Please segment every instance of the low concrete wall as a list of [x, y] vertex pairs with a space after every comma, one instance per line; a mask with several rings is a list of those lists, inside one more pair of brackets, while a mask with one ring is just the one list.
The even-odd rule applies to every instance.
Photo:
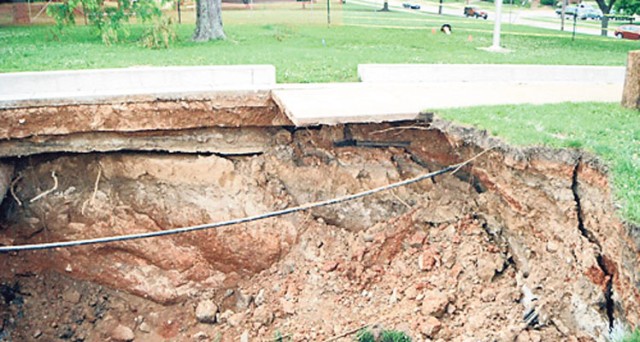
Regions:
[[71, 98], [87, 96], [101, 96], [170, 93], [201, 92], [216, 90], [246, 89], [252, 87], [270, 87], [275, 85], [275, 67], [271, 65], [236, 65], [232, 66], [163, 67], [140, 67], [117, 69], [6, 73], [0, 75], [0, 102], [7, 101], [33, 100], [57, 98]]
[[358, 74], [360, 81], [368, 83], [419, 83], [468, 82], [499, 82], [522, 83], [558, 82], [603, 83], [624, 84], [625, 67], [557, 65], [502, 65], [480, 64], [472, 65], [450, 64], [359, 64], [358, 69]]

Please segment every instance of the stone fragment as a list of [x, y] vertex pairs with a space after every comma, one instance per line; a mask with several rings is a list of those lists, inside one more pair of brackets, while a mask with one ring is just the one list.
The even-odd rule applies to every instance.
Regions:
[[132, 341], [135, 339], [135, 335], [131, 329], [130, 328], [120, 324], [117, 327], [112, 330], [111, 335], [111, 341], [126, 342]]
[[265, 302], [265, 291], [264, 289], [260, 289], [258, 293], [255, 297], [254, 302], [258, 307], [264, 304]]
[[240, 338], [240, 342], [249, 342], [249, 331], [247, 330], [245, 330], [242, 334]]
[[552, 240], [547, 242], [546, 247], [547, 252], [552, 253], [553, 253], [557, 252], [559, 248], [558, 243]]
[[227, 322], [230, 326], [235, 327], [240, 325], [245, 319], [245, 314], [243, 313], [238, 313], [234, 314], [227, 319]]
[[282, 310], [284, 314], [288, 315], [292, 315], [295, 314], [295, 310], [294, 305], [293, 303], [284, 299], [281, 299], [280, 301], [282, 306]]
[[138, 328], [139, 330], [145, 333], [147, 333], [151, 332], [151, 327], [145, 322], [144, 322], [140, 324]]
[[439, 331], [441, 330], [442, 326], [441, 322], [436, 318], [432, 316], [428, 316], [420, 325], [419, 328], [421, 333], [427, 337], [428, 338], [434, 338]]
[[267, 307], [263, 306], [261, 306], [255, 310], [253, 316], [251, 320], [257, 327], [270, 325], [273, 321], [274, 317], [273, 311], [272, 313]]
[[242, 311], [247, 309], [253, 301], [253, 296], [243, 294], [239, 288], [236, 292], [236, 307], [237, 311]]
[[74, 289], [68, 289], [68, 290], [64, 292], [62, 296], [64, 301], [74, 304], [75, 304], [79, 303], [81, 298], [81, 294], [77, 291]]
[[415, 248], [420, 248], [423, 244], [426, 238], [426, 233], [423, 231], [417, 231], [409, 238], [408, 243], [410, 247]]
[[336, 270], [339, 264], [337, 261], [333, 260], [329, 260], [329, 261], [324, 262], [322, 269], [325, 272], [332, 272]]
[[448, 297], [446, 294], [436, 290], [432, 290], [425, 292], [424, 297], [422, 302], [421, 313], [426, 316], [442, 317], [446, 311], [449, 301]]
[[424, 272], [432, 270], [436, 266], [439, 256], [436, 251], [432, 248], [426, 248], [420, 255], [418, 258], [418, 266], [420, 271]]
[[205, 332], [201, 331], [193, 335], [193, 339], [197, 341], [203, 341], [208, 339], [209, 337]]
[[203, 323], [212, 324], [216, 322], [216, 314], [218, 311], [217, 305], [210, 300], [204, 300], [199, 302], [196, 308], [195, 313], [198, 322]]

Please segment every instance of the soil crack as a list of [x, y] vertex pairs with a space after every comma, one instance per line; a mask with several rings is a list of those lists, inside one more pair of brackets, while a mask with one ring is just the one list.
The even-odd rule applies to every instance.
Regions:
[[576, 206], [576, 212], [578, 223], [578, 228], [582, 235], [591, 243], [597, 246], [597, 250], [596, 261], [605, 276], [606, 282], [603, 289], [605, 298], [604, 309], [608, 319], [609, 329], [612, 329], [614, 321], [614, 302], [612, 297], [613, 293], [612, 283], [613, 281], [613, 273], [610, 272], [606, 264], [605, 258], [602, 254], [602, 246], [596, 238], [594, 234], [585, 227], [584, 220], [584, 214], [582, 208], [581, 200], [578, 189], [578, 176], [580, 167], [583, 159], [579, 158], [576, 163], [573, 171], [571, 188]]

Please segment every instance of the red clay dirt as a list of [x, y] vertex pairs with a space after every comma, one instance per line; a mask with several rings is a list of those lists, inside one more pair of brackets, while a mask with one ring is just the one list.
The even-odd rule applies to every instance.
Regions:
[[[272, 340], [278, 333], [299, 341], [322, 341], [366, 325], [405, 331], [417, 341], [604, 341], [612, 323], [640, 324], [639, 250], [627, 228], [615, 215], [605, 168], [593, 157], [576, 150], [515, 149], [484, 133], [432, 118], [426, 121], [294, 128], [280, 124], [268, 128], [277, 139], [266, 140], [262, 152], [242, 155], [149, 152], [73, 153], [45, 154], [3, 161], [14, 166], [13, 188], [0, 206], [0, 242], [5, 245], [76, 239], [160, 230], [253, 215], [365, 190], [440, 169], [491, 149], [458, 172], [350, 202], [221, 229], [143, 240], [56, 250], [0, 254], [2, 336], [8, 340], [122, 341], [193, 341]], [[30, 201], [54, 185], [54, 172], [58, 188], [42, 198]]]

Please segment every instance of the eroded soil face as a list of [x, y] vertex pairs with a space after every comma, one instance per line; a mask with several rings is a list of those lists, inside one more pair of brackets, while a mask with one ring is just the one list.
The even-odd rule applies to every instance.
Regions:
[[[303, 129], [267, 128], [273, 138], [261, 153], [237, 156], [127, 152], [123, 153], [44, 155], [15, 160], [14, 195], [8, 194], [1, 206], [0, 240], [5, 245], [76, 239], [161, 230], [249, 216], [374, 188], [461, 162], [490, 147], [495, 147], [453, 175], [446, 175], [355, 201], [226, 228], [151, 239], [65, 249], [0, 255], [2, 337], [9, 340], [112, 340], [133, 338], [137, 341], [237, 340], [243, 333], [252, 339], [291, 334], [293, 340], [321, 341], [367, 324], [405, 331], [416, 340], [515, 341], [603, 340], [614, 321], [639, 324], [638, 250], [624, 226], [616, 219], [603, 168], [592, 158], [573, 151], [515, 150], [478, 132], [454, 127], [437, 120], [427, 123], [370, 124]], [[53, 173], [58, 183], [56, 190], [37, 200], [31, 200], [54, 185]]]

